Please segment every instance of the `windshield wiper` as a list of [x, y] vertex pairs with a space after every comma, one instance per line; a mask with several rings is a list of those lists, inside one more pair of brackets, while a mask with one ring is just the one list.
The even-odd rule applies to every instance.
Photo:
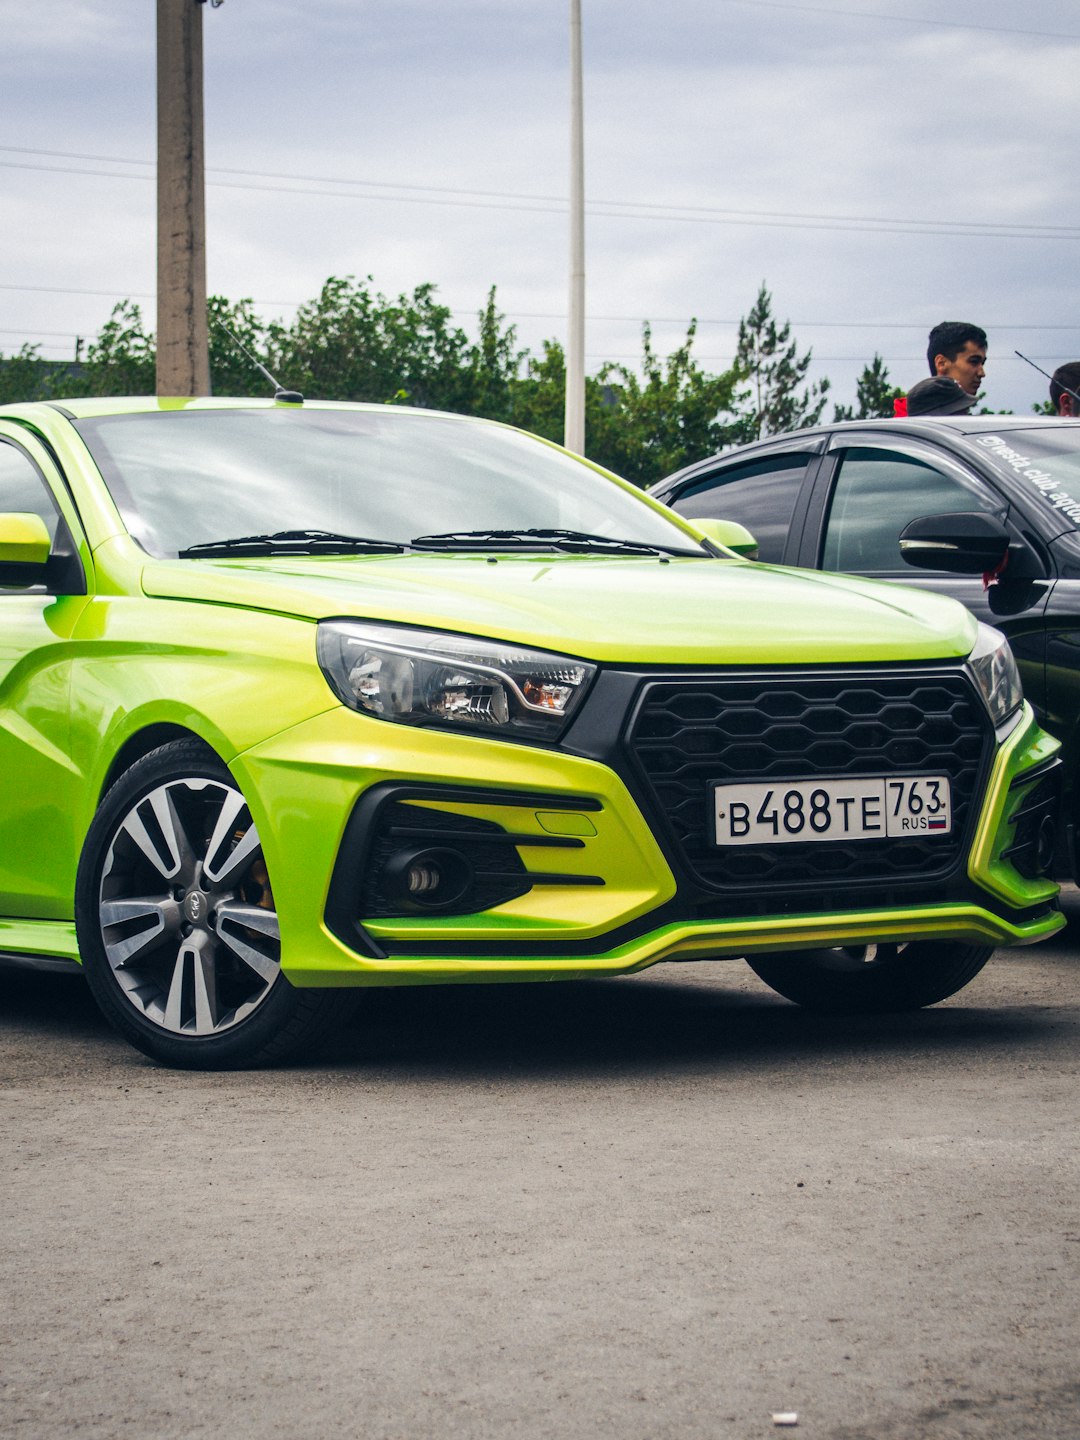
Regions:
[[430, 548], [464, 550], [519, 549], [552, 549], [571, 552], [598, 551], [612, 553], [650, 555], [665, 553], [696, 553], [689, 550], [683, 551], [676, 547], [663, 547], [568, 529], [494, 529], [424, 535], [414, 538], [411, 543], [414, 547], [424, 549]]
[[397, 542], [342, 534], [320, 530], [288, 530], [269, 534], [259, 534], [202, 542], [178, 551], [178, 558], [191, 558], [219, 556], [237, 556], [302, 555], [339, 553], [401, 553], [409, 547]]

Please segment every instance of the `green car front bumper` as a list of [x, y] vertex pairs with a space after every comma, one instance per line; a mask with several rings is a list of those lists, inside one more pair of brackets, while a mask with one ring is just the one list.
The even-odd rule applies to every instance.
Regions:
[[[963, 868], [951, 886], [956, 898], [831, 909], [673, 918], [679, 883], [641, 809], [618, 774], [604, 764], [565, 753], [379, 724], [377, 751], [357, 743], [358, 718], [345, 710], [328, 711], [239, 756], [230, 767], [250, 800], [264, 843], [281, 925], [283, 971], [295, 986], [325, 986], [564, 978], [635, 972], [663, 960], [721, 958], [840, 945], [946, 939], [992, 945], [1030, 944], [1058, 931], [1064, 922], [1054, 903], [1058, 886], [1048, 878], [1025, 876], [1014, 864], [1018, 831], [1055, 763], [1058, 743], [1039, 730], [1027, 706], [1019, 722], [995, 752]], [[369, 857], [358, 851], [349, 864], [350, 828], [383, 792], [415, 818], [419, 835], [431, 811], [502, 835], [529, 881], [527, 890], [478, 913], [374, 916], [366, 912], [362, 870]]]
[[[940, 939], [996, 946], [1032, 944], [1063, 928], [1054, 881], [1016, 868], [1022, 828], [1051, 814], [1038, 798], [1054, 787], [1058, 742], [1040, 730], [1026, 705], [1018, 724], [994, 752], [963, 862], [943, 893], [922, 904], [917, 892], [904, 902], [801, 907], [794, 903], [707, 916], [680, 911], [678, 879], [641, 808], [620, 776], [606, 764], [566, 753], [365, 721], [340, 707], [325, 711], [234, 757], [230, 767], [248, 799], [263, 841], [281, 928], [282, 970], [295, 987], [327, 987], [555, 979], [632, 973], [662, 961], [717, 959], [848, 945]], [[430, 811], [499, 833], [529, 882], [522, 892], [473, 914], [373, 915], [365, 912], [364, 852], [351, 853], [350, 832], [384, 793], [416, 815], [420, 831]], [[66, 921], [0, 920], [0, 949], [47, 966], [79, 959], [74, 925]]]

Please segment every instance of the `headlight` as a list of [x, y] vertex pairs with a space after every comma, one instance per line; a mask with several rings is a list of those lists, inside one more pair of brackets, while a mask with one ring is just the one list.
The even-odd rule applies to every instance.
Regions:
[[1023, 700], [1021, 681], [1015, 660], [1004, 636], [993, 627], [980, 623], [977, 643], [968, 658], [968, 666], [985, 701], [996, 728], [1000, 728], [1009, 717], [1019, 710]]
[[556, 654], [433, 631], [349, 621], [323, 621], [318, 628], [318, 660], [334, 692], [350, 708], [381, 719], [416, 725], [436, 725], [524, 738], [556, 739], [582, 700], [597, 667]]

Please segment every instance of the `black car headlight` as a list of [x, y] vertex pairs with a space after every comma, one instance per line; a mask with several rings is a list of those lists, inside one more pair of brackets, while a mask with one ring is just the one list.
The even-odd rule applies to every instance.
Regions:
[[988, 708], [996, 729], [1000, 729], [1010, 718], [1018, 713], [1023, 701], [1021, 681], [1016, 663], [1005, 637], [993, 627], [980, 623], [976, 645], [968, 657], [967, 664]]
[[580, 704], [597, 667], [569, 657], [466, 636], [372, 623], [335, 620], [320, 622], [317, 642], [319, 663], [334, 692], [350, 708], [373, 717], [413, 725], [428, 725], [552, 741], [558, 737]]

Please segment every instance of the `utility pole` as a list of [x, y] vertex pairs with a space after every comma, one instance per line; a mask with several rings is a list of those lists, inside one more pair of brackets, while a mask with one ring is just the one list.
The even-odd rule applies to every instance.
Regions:
[[194, 396], [210, 394], [206, 301], [206, 259], [204, 194], [202, 0], [157, 0], [157, 105], [158, 139], [157, 194], [157, 340], [156, 391], [159, 396]]
[[581, 20], [581, 0], [570, 0], [571, 115], [569, 315], [566, 372], [564, 443], [567, 448], [579, 454], [585, 453], [585, 376], [584, 372], [585, 332], [584, 169]]

